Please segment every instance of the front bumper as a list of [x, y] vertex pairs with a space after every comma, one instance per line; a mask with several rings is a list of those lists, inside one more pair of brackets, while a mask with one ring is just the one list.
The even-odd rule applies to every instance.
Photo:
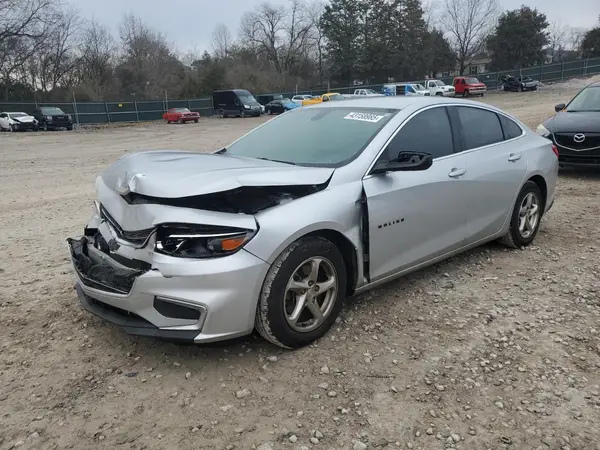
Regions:
[[13, 123], [13, 129], [16, 131], [34, 130], [34, 129], [38, 128], [38, 127], [37, 123], [31, 122], [20, 122], [16, 123], [17, 122]]
[[203, 260], [189, 260], [156, 254], [153, 263], [145, 267], [143, 263], [100, 251], [87, 237], [79, 239], [69, 239], [68, 244], [77, 280], [76, 289], [82, 306], [90, 312], [120, 327], [130, 334], [201, 343], [225, 340], [249, 334], [253, 329], [257, 303], [264, 278], [269, 267], [267, 263], [244, 250], [227, 257]]

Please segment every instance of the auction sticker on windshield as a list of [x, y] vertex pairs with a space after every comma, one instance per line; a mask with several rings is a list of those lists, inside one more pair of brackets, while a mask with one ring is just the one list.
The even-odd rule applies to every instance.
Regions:
[[371, 113], [351, 112], [344, 117], [344, 119], [349, 120], [353, 120], [364, 121], [368, 122], [375, 123], [379, 121], [386, 116], [382, 115], [379, 115]]

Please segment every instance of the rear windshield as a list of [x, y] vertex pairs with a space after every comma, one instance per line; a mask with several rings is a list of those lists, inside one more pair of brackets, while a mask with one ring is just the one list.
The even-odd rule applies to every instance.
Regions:
[[24, 113], [10, 113], [8, 114], [10, 118], [15, 118], [24, 117], [28, 116]]
[[324, 167], [341, 167], [357, 157], [397, 111], [393, 109], [333, 107], [335, 108], [298, 108], [264, 124], [227, 147], [226, 153], [236, 156], [273, 160], [298, 165]]
[[41, 110], [43, 114], [52, 115], [65, 115], [65, 114], [60, 108], [54, 107], [45, 107], [41, 109]]

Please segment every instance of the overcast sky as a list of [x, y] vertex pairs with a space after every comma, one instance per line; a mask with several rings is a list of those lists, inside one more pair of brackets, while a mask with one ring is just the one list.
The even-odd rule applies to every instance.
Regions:
[[[99, 21], [111, 27], [117, 33], [119, 24], [124, 14], [132, 12], [154, 28], [166, 34], [169, 40], [181, 51], [191, 50], [195, 45], [198, 50], [211, 50], [211, 37], [214, 27], [219, 23], [225, 23], [236, 37], [238, 31], [240, 19], [243, 13], [264, 2], [263, 0], [102, 0], [69, 0], [84, 17], [90, 18], [94, 17]], [[537, 8], [546, 14], [549, 21], [559, 21], [564, 24], [585, 28], [595, 27], [600, 11], [600, 0], [499, 0], [504, 9], [516, 9], [522, 4]], [[270, 4], [287, 4], [289, 0], [270, 0]]]

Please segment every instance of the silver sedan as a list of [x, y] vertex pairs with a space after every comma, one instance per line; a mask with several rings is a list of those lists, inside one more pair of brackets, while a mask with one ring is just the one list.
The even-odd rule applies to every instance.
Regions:
[[535, 239], [542, 217], [553, 205], [558, 169], [557, 148], [508, 113], [475, 101], [419, 97], [373, 97], [299, 108], [267, 122], [212, 155], [177, 151], [142, 152], [122, 157], [97, 178], [95, 211], [82, 236], [68, 240], [77, 280], [76, 288], [84, 308], [134, 334], [204, 343], [242, 336], [256, 330], [266, 339], [285, 348], [299, 348], [325, 335], [336, 319], [347, 297], [498, 238], [511, 247], [526, 247]]

